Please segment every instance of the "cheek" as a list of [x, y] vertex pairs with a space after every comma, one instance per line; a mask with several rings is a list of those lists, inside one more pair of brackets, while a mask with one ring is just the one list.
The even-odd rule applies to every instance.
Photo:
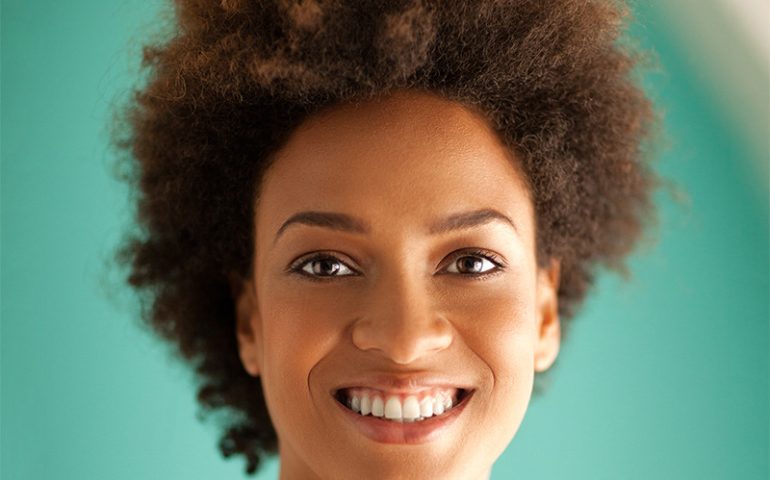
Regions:
[[[345, 288], [331, 288], [325, 284], [305, 284], [290, 281], [265, 284], [261, 291], [260, 311], [262, 319], [264, 373], [275, 372], [302, 374], [305, 380], [311, 368], [338, 345], [345, 342], [346, 326], [353, 324], [357, 317], [367, 313], [362, 304], [368, 293], [365, 285], [348, 284]], [[532, 367], [535, 344], [536, 300], [534, 283], [528, 281], [528, 275], [510, 275], [506, 278], [487, 281], [456, 281], [434, 285], [435, 291], [425, 293], [432, 296], [435, 311], [445, 316], [452, 323], [460, 342], [464, 344], [495, 372], [506, 375]]]
[[[291, 379], [306, 392], [309, 373], [318, 362], [322, 360], [340, 339], [347, 319], [344, 316], [346, 302], [339, 298], [338, 294], [320, 293], [320, 289], [300, 288], [291, 282], [274, 282], [263, 284], [260, 290], [261, 297], [260, 302], [261, 334], [263, 369], [265, 380], [270, 380], [274, 377], [282, 384], [288, 383], [287, 379]], [[289, 392], [296, 395], [303, 392]]]
[[260, 286], [260, 299], [259, 303], [261, 356], [260, 373], [265, 398], [271, 418], [281, 440], [293, 445], [301, 445], [307, 439], [323, 438], [324, 434], [318, 423], [317, 405], [314, 401], [310, 383], [313, 372], [334, 347], [342, 332], [339, 313], [339, 303], [327, 295], [313, 295], [307, 289], [275, 282]]
[[321, 350], [332, 341], [339, 340], [340, 333], [346, 322], [353, 320], [349, 318], [352, 303], [359, 297], [348, 288], [331, 289], [324, 285], [304, 285], [289, 281], [287, 282], [275, 282], [272, 287], [268, 286], [264, 288], [264, 301], [260, 303], [264, 332], [280, 345], [281, 349], [297, 350], [298, 346], [308, 346], [310, 352]]
[[519, 367], [521, 359], [533, 354], [534, 348], [536, 317], [536, 292], [534, 284], [527, 277], [510, 275], [508, 279], [486, 285], [475, 286], [453, 293], [451, 302], [447, 306], [447, 314], [458, 331], [462, 340], [493, 369]]
[[485, 384], [485, 391], [479, 392], [484, 400], [484, 420], [486, 424], [477, 441], [488, 442], [491, 437], [497, 438], [501, 451], [510, 442], [523, 418], [531, 396], [534, 374], [534, 366], [536, 311], [536, 299], [534, 283], [523, 277], [493, 287], [475, 290], [471, 289], [456, 297], [452, 310], [455, 327], [458, 331], [458, 339], [473, 353], [473, 357], [490, 378]]

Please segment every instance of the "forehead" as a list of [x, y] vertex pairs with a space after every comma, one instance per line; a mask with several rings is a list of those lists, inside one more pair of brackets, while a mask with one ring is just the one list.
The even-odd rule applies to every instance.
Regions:
[[396, 221], [403, 226], [412, 222], [424, 224], [428, 219], [458, 211], [493, 208], [512, 216], [531, 216], [531, 203], [528, 190], [514, 158], [482, 116], [458, 103], [425, 93], [402, 91], [381, 99], [334, 107], [307, 120], [289, 138], [263, 179], [257, 211], [257, 225], [262, 227], [278, 225], [296, 212], [306, 210], [343, 212], [363, 217], [375, 227], [389, 225]]

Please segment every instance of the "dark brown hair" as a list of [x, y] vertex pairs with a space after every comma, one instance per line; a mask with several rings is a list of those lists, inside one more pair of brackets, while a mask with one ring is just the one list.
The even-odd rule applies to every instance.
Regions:
[[394, 0], [390, 1], [338, 0], [176, 0], [176, 28], [169, 38], [145, 49], [146, 82], [138, 88], [126, 111], [119, 146], [129, 154], [129, 182], [136, 197], [138, 230], [122, 244], [118, 258], [129, 269], [128, 282], [143, 295], [146, 322], [194, 367], [200, 381], [198, 398], [205, 411], [223, 408], [231, 414], [219, 444], [223, 455], [244, 454], [248, 473], [253, 473], [266, 453], [276, 452], [276, 438], [258, 382], [244, 371], [237, 353], [234, 306], [228, 278], [232, 272], [245, 276], [251, 263], [254, 201], [261, 178], [272, 156], [298, 124], [322, 108], [403, 89], [425, 89], [483, 112], [505, 143], [516, 153], [532, 191], [536, 210], [538, 257], [562, 260], [559, 308], [563, 321], [572, 317], [592, 283], [597, 265], [620, 269], [651, 213], [650, 191], [657, 180], [645, 160], [644, 148], [654, 121], [652, 106], [633, 79], [640, 55], [620, 40], [627, 9], [616, 2], [580, 0]]

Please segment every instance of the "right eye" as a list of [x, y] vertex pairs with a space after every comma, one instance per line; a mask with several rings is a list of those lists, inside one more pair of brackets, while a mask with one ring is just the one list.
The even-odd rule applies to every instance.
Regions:
[[290, 268], [291, 271], [314, 278], [324, 278], [359, 275], [359, 274], [344, 262], [334, 256], [327, 254], [321, 254], [310, 257], [304, 257], [294, 262]]

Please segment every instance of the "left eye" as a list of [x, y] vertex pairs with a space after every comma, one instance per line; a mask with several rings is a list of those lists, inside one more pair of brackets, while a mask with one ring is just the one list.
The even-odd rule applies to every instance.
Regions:
[[498, 268], [499, 268], [499, 265], [484, 256], [476, 255], [468, 255], [466, 254], [455, 258], [444, 270], [445, 272], [452, 273], [470, 275], [474, 275], [486, 273]]
[[307, 275], [315, 277], [325, 277], [344, 276], [355, 275], [355, 272], [343, 262], [331, 256], [322, 256], [309, 259], [298, 265], [298, 270]]

